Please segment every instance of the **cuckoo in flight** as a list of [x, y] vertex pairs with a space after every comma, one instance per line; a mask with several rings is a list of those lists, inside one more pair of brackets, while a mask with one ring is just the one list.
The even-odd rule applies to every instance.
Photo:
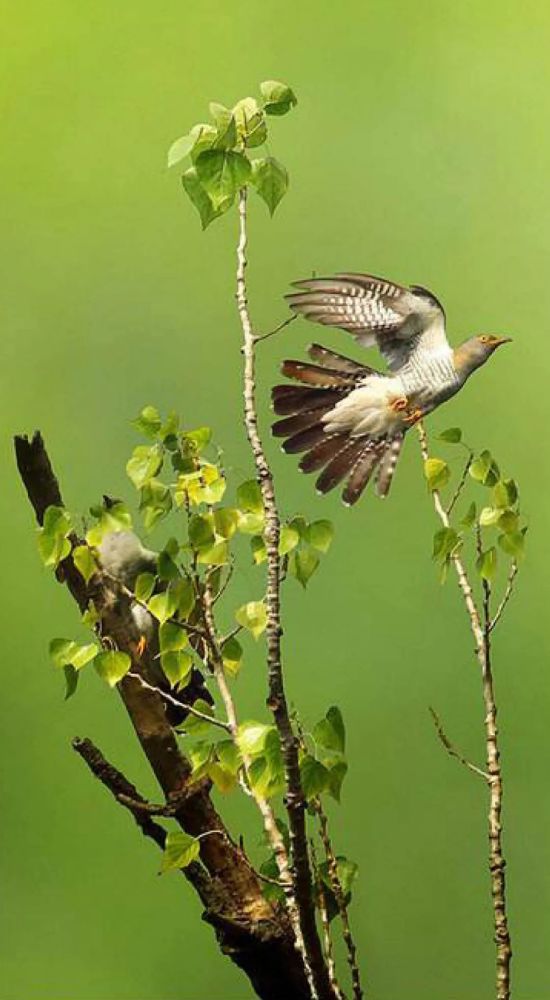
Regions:
[[434, 294], [419, 286], [404, 287], [390, 281], [365, 274], [344, 273], [331, 277], [306, 279], [293, 283], [298, 290], [286, 297], [292, 310], [311, 321], [349, 331], [363, 347], [377, 346], [387, 362], [389, 372], [381, 372], [313, 343], [308, 352], [313, 364], [290, 359], [283, 362], [282, 373], [299, 384], [276, 385], [272, 392], [274, 412], [283, 418], [273, 424], [273, 434], [286, 439], [282, 448], [288, 453], [304, 453], [299, 466], [305, 472], [320, 471], [316, 488], [324, 494], [344, 480], [343, 501], [349, 505], [356, 503], [372, 476], [376, 474], [376, 491], [381, 498], [387, 496], [407, 429], [459, 391], [471, 374], [485, 363], [495, 349], [510, 338], [488, 335], [471, 337], [454, 350], [447, 341], [444, 310]]

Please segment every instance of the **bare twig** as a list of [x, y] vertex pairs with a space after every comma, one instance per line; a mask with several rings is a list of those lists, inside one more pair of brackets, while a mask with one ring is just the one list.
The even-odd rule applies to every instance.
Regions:
[[199, 710], [193, 705], [185, 703], [175, 698], [167, 692], [151, 684], [147, 681], [139, 674], [133, 671], [128, 671], [127, 676], [133, 678], [144, 688], [159, 695], [165, 701], [180, 709], [184, 709], [194, 716], [226, 731], [230, 731], [230, 726], [228, 722], [206, 713]]
[[457, 760], [470, 770], [483, 778], [484, 780], [489, 781], [489, 774], [485, 771], [478, 767], [462, 755], [454, 746], [449, 739], [444, 730], [440, 718], [430, 705], [429, 709], [438, 736], [443, 746], [449, 755]]
[[492, 632], [500, 619], [513, 593], [515, 579], [518, 572], [518, 563], [513, 560], [509, 573], [506, 588], [503, 596], [489, 624], [489, 632]]
[[315, 910], [311, 889], [311, 877], [305, 820], [305, 804], [300, 777], [297, 740], [293, 731], [285, 693], [281, 655], [280, 587], [281, 563], [279, 552], [280, 518], [276, 502], [272, 473], [259, 435], [256, 399], [255, 360], [255, 339], [248, 307], [246, 280], [247, 254], [247, 189], [242, 189], [239, 194], [239, 237], [237, 249], [236, 297], [243, 338], [244, 374], [244, 410], [246, 431], [253, 455], [265, 512], [265, 540], [267, 555], [267, 629], [268, 705], [272, 712], [280, 738], [286, 778], [286, 805], [288, 814], [295, 896], [299, 912], [301, 930], [308, 961], [312, 971], [313, 991], [322, 1000], [334, 997], [330, 983], [315, 920]]
[[[487, 768], [487, 778], [490, 791], [489, 814], [489, 867], [491, 880], [496, 951], [496, 1000], [510, 1000], [510, 968], [512, 953], [506, 906], [505, 863], [502, 846], [502, 825], [501, 821], [503, 790], [497, 724], [497, 712], [492, 671], [490, 637], [492, 626], [490, 611], [491, 588], [489, 581], [483, 579], [482, 617], [477, 607], [465, 567], [459, 551], [451, 555], [475, 640], [475, 649], [481, 672], [483, 697]], [[432, 497], [436, 512], [445, 527], [449, 527], [449, 516], [442, 503], [438, 490], [432, 490]], [[425, 462], [429, 456], [426, 433], [423, 424], [419, 422], [418, 429], [422, 456]], [[478, 530], [476, 541], [479, 552], [481, 544]]]
[[265, 334], [261, 335], [254, 335], [254, 343], [257, 344], [266, 340], [272, 337], [280, 332], [285, 328], [291, 324], [294, 320], [298, 318], [298, 314], [294, 314], [282, 322], [275, 328], [271, 331]]
[[362, 1000], [363, 994], [355, 944], [351, 929], [346, 901], [338, 873], [337, 859], [333, 850], [328, 828], [328, 819], [319, 797], [312, 803], [319, 820], [319, 830], [327, 864], [331, 886], [336, 902], [342, 926], [342, 932], [347, 952], [348, 963], [351, 973], [353, 1000]]
[[473, 454], [471, 451], [469, 454], [460, 479], [453, 495], [446, 509], [447, 516], [451, 514], [465, 486], [469, 470], [473, 460]]

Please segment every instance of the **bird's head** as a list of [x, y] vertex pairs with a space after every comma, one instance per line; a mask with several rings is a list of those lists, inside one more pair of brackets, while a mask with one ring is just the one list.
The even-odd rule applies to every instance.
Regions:
[[461, 344], [455, 351], [454, 361], [458, 372], [466, 378], [474, 371], [483, 365], [498, 347], [506, 343], [510, 342], [511, 338], [496, 335], [482, 334], [470, 338]]

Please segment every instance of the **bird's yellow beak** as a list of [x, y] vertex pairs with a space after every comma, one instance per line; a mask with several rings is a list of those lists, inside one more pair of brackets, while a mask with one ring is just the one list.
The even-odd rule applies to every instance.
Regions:
[[496, 336], [492, 338], [495, 346], [499, 346], [506, 343], [512, 342], [512, 338], [508, 337], [504, 337]]

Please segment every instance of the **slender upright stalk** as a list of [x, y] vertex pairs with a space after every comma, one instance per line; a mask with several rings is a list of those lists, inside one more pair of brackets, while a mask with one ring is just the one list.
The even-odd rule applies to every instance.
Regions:
[[[311, 968], [301, 929], [300, 915], [296, 900], [290, 864], [283, 836], [277, 824], [275, 813], [269, 801], [256, 791], [250, 777], [251, 758], [242, 752], [243, 769], [248, 789], [257, 806], [262, 817], [265, 832], [274, 854], [284, 888], [288, 912], [295, 939], [296, 946], [302, 957], [305, 973], [313, 996], [315, 996], [315, 987]], [[214, 617], [213, 600], [209, 582], [207, 582], [202, 592], [202, 604], [207, 644], [207, 660], [213, 674], [226, 711], [228, 728], [234, 742], [238, 747], [238, 733], [239, 727], [236, 707], [231, 690], [227, 682], [221, 649], [218, 641]]]
[[247, 199], [246, 188], [239, 192], [239, 237], [237, 249], [236, 297], [243, 338], [244, 371], [243, 376], [244, 414], [246, 430], [253, 455], [265, 513], [265, 529], [264, 533], [267, 555], [267, 589], [266, 593], [267, 627], [268, 706], [272, 712], [280, 739], [286, 779], [286, 806], [288, 814], [295, 896], [299, 911], [302, 936], [313, 976], [315, 991], [320, 1000], [334, 997], [316, 925], [305, 819], [305, 802], [301, 785], [299, 766], [298, 743], [292, 727], [284, 686], [281, 653], [280, 587], [281, 581], [281, 562], [279, 554], [280, 519], [276, 502], [272, 473], [259, 435], [256, 400], [255, 359], [255, 339], [248, 307], [246, 280], [247, 252]]
[[319, 830], [327, 864], [331, 886], [336, 902], [342, 926], [342, 934], [347, 952], [348, 963], [351, 973], [353, 1000], [363, 1000], [363, 991], [361, 983], [359, 966], [357, 961], [356, 948], [351, 929], [346, 901], [338, 873], [337, 859], [334, 853], [328, 829], [328, 820], [320, 799], [318, 797], [313, 804], [319, 820]]
[[[493, 625], [490, 610], [491, 587], [489, 581], [483, 580], [482, 614], [477, 607], [464, 563], [459, 552], [455, 552], [451, 557], [465, 604], [475, 642], [476, 655], [481, 669], [482, 689], [485, 714], [484, 722], [485, 732], [487, 771], [487, 782], [489, 789], [489, 866], [491, 881], [496, 952], [496, 1000], [510, 1000], [511, 994], [510, 968], [512, 952], [506, 905], [505, 862], [502, 845], [502, 809], [503, 787], [498, 739], [497, 714], [491, 659], [491, 633]], [[449, 527], [449, 517], [444, 507], [438, 490], [433, 490], [432, 497], [436, 512], [445, 527]], [[421, 422], [418, 427], [422, 457], [426, 461], [429, 457], [426, 433]]]
[[317, 903], [322, 927], [324, 951], [327, 963], [329, 977], [335, 994], [338, 1000], [346, 1000], [341, 990], [338, 981], [332, 941], [331, 930], [327, 905], [326, 895], [320, 875], [315, 850], [314, 841], [310, 840], [312, 866], [315, 879], [315, 886], [317, 898]]

